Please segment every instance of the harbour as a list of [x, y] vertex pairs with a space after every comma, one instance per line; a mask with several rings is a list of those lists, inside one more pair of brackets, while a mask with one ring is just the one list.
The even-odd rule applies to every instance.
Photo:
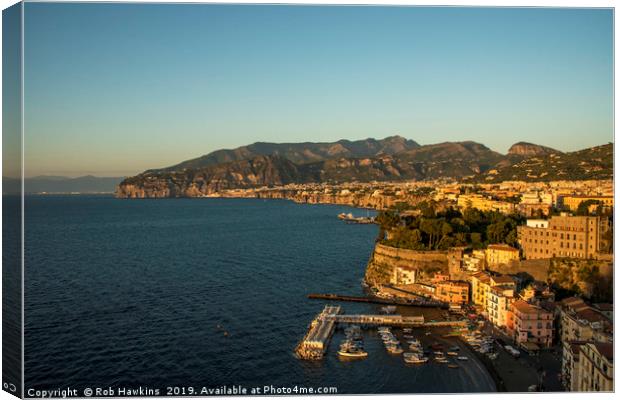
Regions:
[[295, 353], [299, 358], [307, 360], [318, 360], [322, 359], [327, 351], [330, 341], [334, 332], [339, 325], [355, 326], [359, 326], [367, 328], [374, 327], [395, 327], [410, 330], [413, 328], [438, 328], [451, 327], [457, 329], [466, 329], [468, 325], [468, 320], [460, 320], [426, 321], [423, 315], [413, 316], [370, 314], [341, 314], [342, 310], [341, 306], [326, 305], [322, 312], [317, 315], [309, 325], [307, 333], [295, 349]]

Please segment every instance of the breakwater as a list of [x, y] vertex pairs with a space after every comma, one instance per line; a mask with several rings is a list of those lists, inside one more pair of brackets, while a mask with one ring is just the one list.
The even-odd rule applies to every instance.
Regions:
[[384, 299], [376, 297], [350, 296], [334, 294], [317, 294], [313, 293], [308, 295], [309, 299], [329, 300], [334, 301], [353, 302], [392, 305], [411, 306], [421, 307], [448, 308], [447, 304], [442, 302], [424, 299], [416, 300], [394, 299]]

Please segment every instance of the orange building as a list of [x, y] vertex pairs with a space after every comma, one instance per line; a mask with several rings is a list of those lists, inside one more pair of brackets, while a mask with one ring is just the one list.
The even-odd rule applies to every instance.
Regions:
[[444, 281], [440, 282], [436, 285], [435, 298], [438, 300], [452, 304], [467, 304], [469, 301], [469, 285], [467, 282], [457, 281]]

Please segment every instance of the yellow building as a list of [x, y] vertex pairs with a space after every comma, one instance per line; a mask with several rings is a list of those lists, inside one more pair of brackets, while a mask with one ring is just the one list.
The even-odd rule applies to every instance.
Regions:
[[462, 209], [473, 208], [483, 211], [497, 211], [506, 214], [512, 214], [515, 210], [515, 204], [507, 202], [494, 200], [478, 194], [473, 194], [471, 195], [460, 195], [457, 200], [457, 206]]
[[519, 250], [506, 244], [490, 244], [485, 251], [485, 255], [487, 266], [495, 266], [508, 263], [514, 260], [519, 260]]
[[610, 392], [614, 390], [613, 383], [613, 343], [587, 343], [580, 346], [579, 361], [580, 365], [577, 374], [577, 391], [603, 391]]
[[474, 304], [481, 307], [484, 312], [488, 312], [490, 295], [493, 287], [500, 287], [503, 289], [511, 289], [514, 291], [516, 288], [516, 284], [514, 280], [508, 276], [502, 275], [493, 276], [486, 272], [479, 272], [471, 276], [471, 297]]
[[490, 275], [485, 272], [479, 272], [472, 275], [471, 278], [471, 283], [472, 293], [471, 291], [472, 302], [476, 305], [480, 306], [486, 311], [487, 298], [488, 292], [490, 288]]
[[605, 206], [610, 207], [614, 206], [614, 196], [594, 196], [572, 195], [562, 197], [562, 202], [565, 208], [567, 208], [572, 211], [576, 211], [581, 203], [585, 201], [591, 200], [599, 202]]

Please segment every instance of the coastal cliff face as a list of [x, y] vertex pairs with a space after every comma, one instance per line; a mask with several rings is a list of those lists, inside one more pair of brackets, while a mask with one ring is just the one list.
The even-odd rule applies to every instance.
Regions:
[[168, 172], [156, 172], [148, 171], [142, 174], [123, 180], [116, 189], [116, 198], [154, 198], [177, 197], [204, 197], [230, 189], [249, 188], [270, 185], [285, 185], [299, 179], [300, 172], [295, 164], [283, 158], [271, 156], [260, 156], [253, 159], [215, 165], [200, 169]]
[[412, 270], [416, 270], [416, 280], [420, 280], [430, 279], [436, 272], [448, 273], [448, 252], [444, 251], [417, 251], [392, 247], [377, 243], [367, 266], [365, 277], [365, 281], [371, 286], [377, 287], [391, 283], [396, 269]]

